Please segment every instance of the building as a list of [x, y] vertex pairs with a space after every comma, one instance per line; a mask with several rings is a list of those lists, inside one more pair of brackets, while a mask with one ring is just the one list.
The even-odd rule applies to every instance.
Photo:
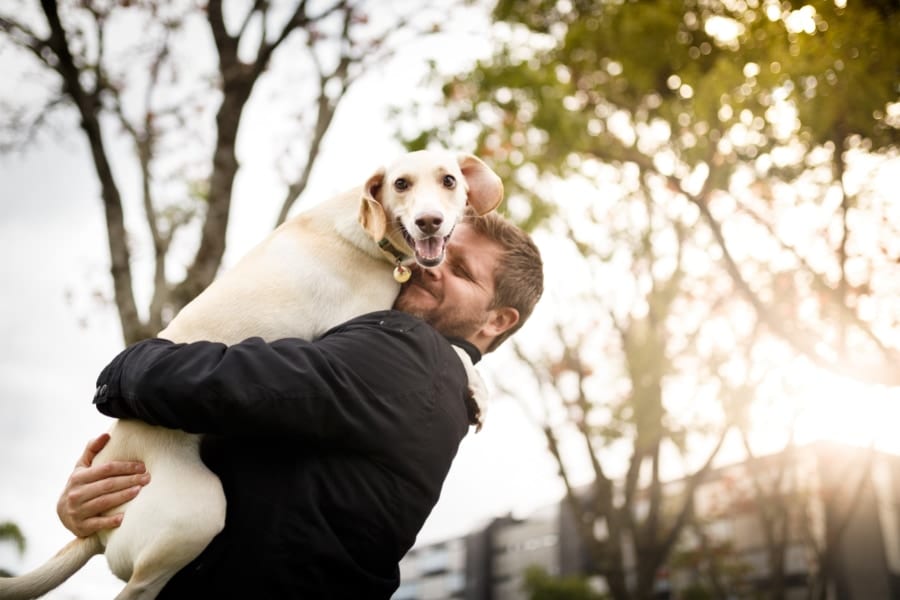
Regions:
[[552, 575], [568, 574], [580, 572], [580, 563], [576, 564], [582, 554], [569, 534], [576, 534], [574, 528], [560, 522], [568, 517], [560, 511], [559, 505], [553, 505], [522, 519], [507, 516], [495, 519], [482, 529], [460, 538], [413, 548], [401, 562], [401, 586], [393, 596], [393, 600], [446, 600], [459, 598], [465, 600], [520, 600], [525, 570], [531, 566], [539, 566]]
[[[772, 589], [774, 574], [769, 559], [774, 542], [783, 545], [783, 585], [786, 600], [806, 599], [825, 561], [830, 563], [826, 599], [831, 600], [900, 600], [900, 457], [818, 442], [748, 463], [731, 465], [712, 471], [695, 492], [695, 523], [683, 533], [667, 567], [659, 575], [658, 597], [677, 599], [685, 589], [712, 588], [712, 572], [719, 571], [717, 584], [734, 598], [755, 598]], [[536, 565], [551, 575], [591, 575], [590, 562], [579, 539], [574, 519], [563, 502], [524, 518], [502, 517], [463, 537], [413, 548], [401, 563], [401, 584], [393, 600], [521, 600], [526, 568]], [[767, 536], [759, 514], [782, 515], [776, 537]], [[668, 483], [666, 492], [675, 498], [684, 490], [681, 480]]]
[[[770, 588], [774, 574], [769, 562], [772, 544], [783, 544], [783, 574], [786, 600], [807, 600], [810, 586], [821, 585], [816, 576], [827, 571], [826, 597], [835, 600], [900, 599], [900, 457], [824, 442], [820, 442], [759, 458], [756, 465], [746, 462], [721, 468], [713, 472], [697, 490], [695, 497], [695, 516], [707, 538], [704, 543], [730, 548], [723, 558], [740, 575], [729, 582], [737, 597], [750, 596]], [[682, 589], [696, 578], [690, 569], [669, 569], [672, 590]], [[681, 538], [680, 551], [689, 553], [702, 543], [696, 532], [686, 532]], [[761, 510], [766, 510], [776, 525], [775, 538], [770, 540], [760, 516]]]

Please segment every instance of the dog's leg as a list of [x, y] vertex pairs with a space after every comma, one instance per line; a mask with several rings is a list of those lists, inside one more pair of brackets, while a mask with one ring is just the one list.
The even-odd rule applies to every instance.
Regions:
[[142, 574], [136, 571], [134, 576], [123, 589], [115, 598], [115, 600], [151, 600], [155, 599], [166, 584], [175, 574], [175, 572], [163, 573], [156, 572], [149, 574], [147, 579], [143, 578]]
[[459, 347], [454, 345], [453, 347], [460, 359], [465, 369], [468, 378], [469, 388], [473, 400], [477, 408], [477, 420], [476, 431], [481, 429], [487, 410], [487, 401], [489, 396], [487, 388], [482, 378], [474, 366], [470, 357], [466, 351]]
[[[152, 600], [178, 571], [186, 566], [203, 551], [209, 543], [221, 530], [224, 524], [224, 502], [218, 502], [216, 498], [211, 498], [206, 504], [210, 509], [208, 513], [201, 514], [194, 511], [190, 524], [171, 517], [164, 519], [174, 527], [157, 527], [148, 519], [143, 523], [148, 525], [145, 540], [134, 563], [134, 568], [126, 586], [115, 599], [120, 600]], [[216, 516], [220, 511], [222, 516]]]

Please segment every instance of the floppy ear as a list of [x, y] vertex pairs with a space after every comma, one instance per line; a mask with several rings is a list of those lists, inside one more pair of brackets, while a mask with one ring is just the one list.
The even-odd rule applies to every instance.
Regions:
[[468, 192], [468, 204], [480, 215], [486, 214], [497, 207], [502, 200], [504, 191], [502, 182], [498, 175], [476, 156], [469, 154], [458, 154], [458, 162], [467, 184]]
[[380, 201], [380, 195], [385, 173], [384, 168], [379, 168], [367, 181], [363, 189], [359, 215], [359, 221], [363, 228], [376, 242], [385, 237], [387, 227], [387, 218], [383, 206]]

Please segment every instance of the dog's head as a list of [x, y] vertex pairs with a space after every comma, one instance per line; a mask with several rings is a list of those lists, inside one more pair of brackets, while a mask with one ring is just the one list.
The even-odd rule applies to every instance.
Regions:
[[479, 159], [472, 155], [430, 151], [417, 151], [405, 155], [390, 165], [379, 169], [365, 184], [360, 212], [360, 224], [377, 241], [385, 239], [424, 267], [435, 267], [443, 261], [447, 241], [457, 223], [461, 219], [467, 203], [480, 215], [496, 208], [503, 198], [503, 185], [499, 177]]

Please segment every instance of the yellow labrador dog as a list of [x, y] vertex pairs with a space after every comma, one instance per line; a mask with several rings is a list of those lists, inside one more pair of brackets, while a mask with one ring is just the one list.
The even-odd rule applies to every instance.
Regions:
[[[255, 335], [270, 340], [286, 337], [312, 338], [357, 315], [391, 307], [405, 274], [403, 262], [414, 260], [427, 268], [441, 264], [447, 240], [468, 203], [479, 215], [494, 209], [504, 197], [501, 179], [480, 160], [472, 155], [422, 151], [410, 153], [372, 175], [364, 185], [311, 208], [284, 223], [180, 312], [159, 336], [178, 342], [209, 340], [232, 344]], [[118, 599], [153, 599], [173, 575], [197, 556], [224, 526], [225, 498], [219, 480], [199, 459], [199, 436], [125, 420], [114, 423], [109, 443], [96, 458], [95, 465], [114, 460], [143, 460], [153, 481], [125, 507], [126, 517], [120, 527], [73, 541], [47, 563], [25, 576], [0, 580], [0, 598], [34, 598], [54, 589], [95, 555], [104, 551], [113, 574], [128, 582]], [[477, 397], [485, 392], [467, 354], [458, 349]]]

